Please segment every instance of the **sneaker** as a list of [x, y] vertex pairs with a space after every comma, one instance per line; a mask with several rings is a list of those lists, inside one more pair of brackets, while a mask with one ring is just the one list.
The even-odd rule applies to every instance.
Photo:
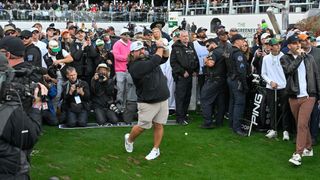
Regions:
[[302, 157], [312, 157], [313, 155], [313, 149], [309, 150], [305, 148], [303, 151]]
[[301, 165], [301, 156], [298, 154], [294, 153], [290, 159], [289, 158], [289, 162], [290, 162], [295, 165], [297, 166]]
[[160, 149], [159, 148], [155, 149], [157, 148], [153, 148], [149, 154], [144, 158], [147, 160], [151, 160], [156, 159], [159, 155], [160, 157]]
[[283, 134], [283, 139], [284, 141], [288, 141], [290, 139], [288, 131], [284, 131]]
[[272, 138], [276, 138], [277, 136], [277, 132], [271, 129], [272, 130], [268, 130], [266, 135], [265, 136], [270, 139]]
[[133, 152], [133, 142], [131, 143], [130, 144], [128, 140], [130, 135], [128, 132], [127, 135], [126, 133], [124, 137], [125, 139], [125, 147], [126, 151], [130, 153]]

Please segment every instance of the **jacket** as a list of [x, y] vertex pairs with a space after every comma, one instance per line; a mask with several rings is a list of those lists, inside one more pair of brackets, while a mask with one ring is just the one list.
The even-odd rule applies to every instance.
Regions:
[[33, 44], [30, 44], [30, 45], [26, 47], [25, 52], [24, 61], [27, 62], [31, 63], [33, 65], [38, 67], [42, 67], [42, 63], [41, 52], [39, 48]]
[[183, 44], [182, 44], [180, 40], [178, 40], [172, 45], [172, 49], [170, 59], [170, 63], [172, 67], [172, 74], [175, 79], [179, 76], [183, 76], [186, 70], [190, 75], [195, 72], [198, 73], [199, 71], [199, 60], [195, 50], [194, 47], [193, 43], [189, 42], [187, 47]]
[[[29, 156], [40, 135], [41, 129], [41, 115], [40, 110], [33, 108], [27, 113], [18, 105], [13, 102], [9, 102], [4, 104], [0, 104], [0, 112], [1, 116], [0, 127], [0, 179], [4, 179], [1, 177], [7, 177], [11, 175], [13, 176], [18, 175], [28, 175], [30, 167], [29, 160]], [[22, 131], [24, 132], [22, 135]]]
[[84, 95], [82, 96], [79, 95], [81, 100], [81, 102], [80, 104], [76, 104], [75, 100], [75, 96], [77, 96], [75, 90], [74, 94], [70, 95], [69, 92], [71, 84], [70, 81], [66, 81], [68, 82], [64, 85], [63, 84], [63, 89], [62, 93], [63, 103], [62, 108], [65, 110], [70, 110], [74, 112], [78, 112], [78, 111], [83, 109], [88, 110], [90, 109], [89, 105], [90, 95], [90, 91], [88, 83], [79, 79], [76, 81], [77, 86], [83, 87]]
[[299, 96], [300, 91], [299, 87], [298, 70], [297, 70], [300, 65], [302, 61], [304, 61], [306, 70], [307, 90], [308, 95], [314, 97], [316, 96], [320, 97], [320, 76], [318, 68], [313, 56], [312, 56], [308, 54], [304, 54], [300, 55], [295, 59], [291, 53], [289, 51], [289, 53], [281, 57], [280, 61], [287, 79], [287, 83], [286, 88], [288, 95], [292, 97], [297, 97], [298, 94]]
[[112, 79], [109, 79], [103, 82], [99, 82], [99, 80], [94, 80], [96, 79], [92, 78], [91, 83], [91, 91], [92, 99], [91, 97], [93, 108], [107, 108], [112, 104], [114, 103], [114, 98], [113, 98], [115, 94], [114, 87], [114, 83]]
[[131, 41], [128, 41], [126, 45], [121, 39], [115, 43], [113, 47], [112, 52], [114, 56], [114, 62], [115, 72], [126, 72], [127, 70], [127, 58], [130, 52], [130, 49]]
[[136, 87], [137, 96], [138, 98], [138, 102], [155, 103], [163, 101], [169, 98], [170, 94], [167, 85], [167, 80], [162, 71], [159, 65], [166, 62], [168, 58], [162, 58], [157, 55], [152, 56], [140, 59], [141, 58], [129, 63], [128, 70], [131, 76]]

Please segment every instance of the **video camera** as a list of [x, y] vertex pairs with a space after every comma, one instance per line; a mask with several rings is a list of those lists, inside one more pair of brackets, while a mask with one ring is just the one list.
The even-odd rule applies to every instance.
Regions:
[[[40, 68], [35, 68], [30, 69], [24, 68], [17, 70], [13, 69], [9, 69], [0, 72], [0, 100], [1, 102], [8, 101], [13, 101], [18, 102], [23, 101], [28, 98], [33, 98], [34, 89], [39, 86], [36, 84], [42, 80], [42, 75], [45, 74], [44, 70]], [[46, 99], [46, 97], [42, 97], [42, 99]]]

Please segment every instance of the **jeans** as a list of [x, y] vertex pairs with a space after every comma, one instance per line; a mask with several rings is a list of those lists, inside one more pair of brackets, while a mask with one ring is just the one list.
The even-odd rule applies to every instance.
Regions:
[[227, 80], [228, 85], [230, 94], [229, 101], [229, 122], [234, 132], [241, 131], [241, 125], [240, 120], [243, 116], [245, 108], [246, 95], [245, 92], [238, 90], [238, 80], [230, 80], [232, 79], [228, 77]]
[[177, 122], [182, 122], [186, 120], [186, 116], [190, 102], [192, 86], [192, 76], [190, 76], [186, 78], [179, 76], [179, 77], [175, 79], [176, 85], [175, 93], [176, 111], [176, 118]]
[[68, 109], [67, 116], [67, 126], [70, 127], [74, 127], [76, 126], [83, 127], [87, 126], [88, 117], [88, 113], [87, 110], [83, 109], [82, 110], [81, 112], [73, 112], [69, 110]]
[[96, 120], [99, 125], [102, 125], [107, 123], [108, 122], [112, 123], [113, 124], [117, 123], [118, 122], [118, 118], [115, 112], [110, 110], [111, 109], [105, 108], [96, 108], [95, 110]]
[[201, 91], [200, 101], [201, 101], [202, 114], [204, 119], [204, 125], [208, 126], [212, 124], [212, 118], [214, 107], [215, 105], [217, 108], [216, 120], [216, 124], [217, 126], [221, 126], [223, 125], [223, 121], [225, 110], [225, 100], [226, 102], [224, 90], [226, 86], [226, 80], [222, 78], [218, 80], [207, 79], [204, 84]]

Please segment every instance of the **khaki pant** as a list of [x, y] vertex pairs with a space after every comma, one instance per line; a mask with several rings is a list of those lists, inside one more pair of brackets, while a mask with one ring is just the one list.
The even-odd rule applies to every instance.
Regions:
[[296, 122], [297, 128], [296, 150], [296, 154], [297, 153], [301, 155], [303, 152], [304, 148], [306, 148], [310, 150], [312, 145], [311, 136], [309, 127], [309, 123], [310, 117], [313, 107], [315, 103], [315, 97], [304, 97], [300, 98], [289, 98], [289, 102], [291, 110]]

